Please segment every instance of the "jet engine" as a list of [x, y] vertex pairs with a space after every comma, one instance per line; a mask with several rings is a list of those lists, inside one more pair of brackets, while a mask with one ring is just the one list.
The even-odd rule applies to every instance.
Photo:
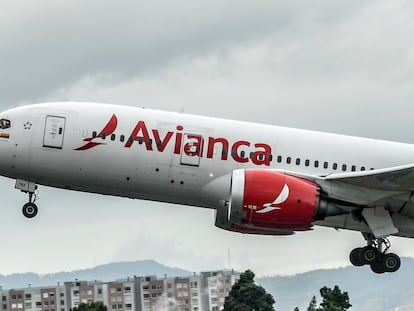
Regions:
[[348, 212], [336, 206], [323, 197], [320, 186], [310, 181], [275, 171], [259, 169], [242, 169], [233, 171], [231, 185], [231, 193], [229, 201], [217, 209], [216, 220], [216, 226], [231, 231], [254, 234], [283, 235], [292, 234], [296, 231], [302, 231], [311, 230], [313, 221], [323, 219], [327, 216], [341, 215]]

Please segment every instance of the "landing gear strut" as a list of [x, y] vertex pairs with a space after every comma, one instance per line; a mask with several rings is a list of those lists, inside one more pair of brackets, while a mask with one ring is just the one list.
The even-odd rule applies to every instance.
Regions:
[[379, 274], [387, 272], [395, 272], [399, 269], [401, 265], [401, 261], [399, 256], [393, 253], [387, 253], [391, 245], [390, 241], [386, 238], [375, 238], [373, 234], [363, 234], [367, 242], [367, 246], [362, 248], [356, 248], [350, 252], [350, 259], [351, 263], [355, 266], [359, 266], [370, 265], [372, 271]]
[[37, 185], [33, 182], [17, 179], [19, 180], [16, 180], [15, 188], [21, 190], [21, 191], [29, 194], [29, 202], [23, 205], [22, 212], [24, 216], [28, 218], [32, 218], [36, 216], [38, 212], [38, 208], [36, 204], [34, 202], [36, 201], [37, 195], [36, 193], [37, 189]]

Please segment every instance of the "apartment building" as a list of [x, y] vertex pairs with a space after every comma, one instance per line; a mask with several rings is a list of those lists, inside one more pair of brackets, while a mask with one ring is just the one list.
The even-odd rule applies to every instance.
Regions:
[[218, 311], [222, 310], [225, 298], [233, 285], [239, 277], [238, 273], [223, 271], [205, 272], [187, 277], [170, 277], [158, 278], [154, 276], [135, 277], [124, 280], [119, 280], [111, 282], [89, 281], [82, 281], [76, 280], [53, 286], [38, 288], [12, 289], [6, 290], [0, 289], [2, 300], [0, 311], [69, 311], [81, 303], [102, 302], [106, 305], [109, 311]]

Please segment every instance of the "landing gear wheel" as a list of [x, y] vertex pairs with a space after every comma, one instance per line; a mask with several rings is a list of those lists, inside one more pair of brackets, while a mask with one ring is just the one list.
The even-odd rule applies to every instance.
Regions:
[[363, 248], [356, 248], [352, 250], [349, 257], [351, 263], [355, 266], [363, 266], [364, 264], [364, 263], [361, 258], [361, 252]]
[[388, 272], [395, 272], [399, 269], [401, 265], [401, 261], [399, 256], [393, 253], [385, 254], [381, 261], [382, 266], [383, 266], [387, 273]]
[[387, 272], [384, 266], [380, 260], [378, 260], [374, 262], [370, 265], [372, 271], [377, 274], [382, 274], [386, 272]]
[[375, 247], [371, 246], [367, 246], [361, 249], [360, 256], [361, 260], [363, 263], [364, 264], [370, 265], [371, 264], [377, 260], [379, 256], [379, 252], [378, 251]]
[[369, 265], [372, 271], [378, 274], [381, 274], [387, 272], [396, 272], [400, 268], [401, 264], [401, 260], [399, 256], [393, 253], [388, 253], [389, 248], [390, 250], [391, 244], [387, 237], [377, 238], [372, 234], [368, 233], [363, 233], [365, 239], [368, 245], [362, 248], [356, 248], [352, 250], [349, 257], [351, 262], [354, 266], [360, 266]]
[[38, 208], [36, 204], [29, 202], [23, 205], [22, 212], [24, 216], [28, 218], [32, 218], [36, 216], [38, 212]]

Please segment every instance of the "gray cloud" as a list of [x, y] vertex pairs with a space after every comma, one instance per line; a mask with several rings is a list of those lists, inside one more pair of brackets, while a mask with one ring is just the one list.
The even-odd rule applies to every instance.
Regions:
[[[0, 63], [2, 70], [0, 77], [0, 93], [3, 101], [32, 100], [60, 87], [69, 85], [85, 77], [103, 74], [114, 82], [145, 74], [151, 74], [177, 58], [201, 55], [233, 45], [239, 45], [247, 41], [256, 41], [269, 34], [280, 33], [281, 44], [294, 37], [322, 29], [338, 22], [352, 14], [359, 5], [357, 1], [347, 3], [320, 1], [307, 2], [303, 1], [294, 1], [287, 3], [259, 1], [253, 5], [247, 1], [225, 1], [194, 2], [183, 0], [168, 2], [158, 0], [149, 2], [137, 1], [124, 1], [116, 3], [106, 0], [53, 2], [45, 1], [22, 2], [2, 4], [0, 19], [4, 18], [0, 32]], [[296, 14], [299, 4], [302, 9]]]

